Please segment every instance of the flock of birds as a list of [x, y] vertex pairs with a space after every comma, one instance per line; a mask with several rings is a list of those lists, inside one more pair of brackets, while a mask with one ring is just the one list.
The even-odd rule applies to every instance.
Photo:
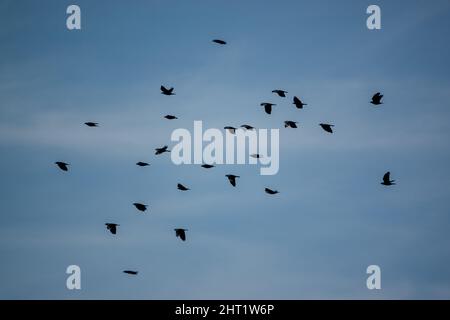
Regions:
[[[376, 106], [383, 104], [382, 100], [383, 96], [380, 92], [378, 92], [372, 96], [370, 103]], [[174, 228], [175, 236], [179, 238], [183, 241], [186, 241], [186, 232], [189, 229], [179, 228]], [[395, 185], [395, 180], [390, 180], [390, 173], [389, 171], [384, 174], [381, 184], [387, 186]], [[116, 235], [119, 224], [113, 223], [105, 223], [107, 229], [111, 234]], [[174, 88], [167, 88], [162, 85], [160, 86], [161, 94], [168, 96], [175, 95]], [[277, 104], [266, 102], [262, 102], [260, 106], [264, 107], [264, 111], [270, 115], [272, 112], [272, 108]], [[302, 102], [297, 96], [293, 96], [293, 103], [297, 109], [301, 109], [308, 104]], [[325, 131], [329, 133], [333, 133], [334, 124], [320, 123], [320, 127]], [[236, 179], [241, 177], [239, 176], [230, 174], [225, 175], [229, 182], [234, 187], [236, 187]], [[69, 163], [59, 161], [54, 163], [63, 171], [69, 171]], [[170, 151], [167, 145], [155, 149], [155, 155], [160, 155]], [[141, 212], [146, 212], [148, 205], [140, 203], [133, 203], [134, 207]], [[271, 92], [282, 98], [286, 98], [287, 91], [279, 89], [276, 89]], [[297, 122], [288, 120], [284, 122], [285, 128], [297, 128]], [[177, 189], [181, 191], [189, 191], [190, 189], [179, 182], [177, 185]], [[274, 195], [280, 192], [266, 187], [264, 191], [270, 195]], [[223, 40], [215, 39], [211, 41], [222, 46], [228, 44]], [[100, 125], [96, 122], [85, 122], [84, 124], [89, 127], [97, 127]], [[131, 270], [123, 270], [124, 273], [132, 275], [137, 275], [139, 271]], [[223, 128], [234, 134], [238, 128], [227, 126]], [[240, 127], [246, 130], [255, 130], [253, 126], [245, 124]], [[137, 166], [144, 167], [148, 166], [151, 164], [141, 161], [136, 163]], [[175, 115], [167, 115], [163, 118], [170, 120], [178, 119]], [[200, 166], [207, 169], [215, 167], [211, 164], [204, 164]], [[261, 154], [252, 154], [251, 157], [256, 158], [262, 158]]]

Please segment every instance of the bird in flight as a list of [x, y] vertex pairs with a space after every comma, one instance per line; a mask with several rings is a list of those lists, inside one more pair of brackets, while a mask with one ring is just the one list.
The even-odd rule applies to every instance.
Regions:
[[294, 96], [293, 100], [293, 104], [299, 109], [302, 109], [304, 105], [305, 106], [308, 104], [303, 103], [300, 99], [295, 96]]
[[175, 93], [173, 93], [174, 88], [172, 87], [169, 89], [165, 88], [162, 84], [160, 88], [161, 90], [161, 94], [168, 95], [175, 95]]
[[236, 187], [236, 178], [240, 178], [240, 176], [238, 176], [231, 174], [227, 174], [226, 176], [228, 179], [230, 183], [233, 187]]
[[385, 173], [383, 177], [383, 182], [380, 184], [387, 186], [395, 185], [395, 180], [390, 180], [390, 173], [389, 171]]
[[236, 129], [235, 127], [227, 126], [223, 128], [227, 130], [232, 134], [235, 134], [236, 133]]
[[377, 92], [377, 93], [373, 95], [372, 100], [369, 102], [374, 105], [379, 105], [384, 103], [380, 101], [383, 97], [383, 95], [379, 92]]
[[111, 233], [115, 235], [117, 231], [117, 226], [119, 226], [119, 224], [111, 223], [105, 223], [105, 224], [107, 228]]
[[132, 275], [137, 275], [138, 273], [138, 271], [126, 270], [124, 270], [123, 273], [124, 273]]
[[217, 39], [213, 39], [215, 40], [212, 40], [212, 42], [222, 45], [228, 44], [223, 40]]
[[144, 204], [138, 203], [133, 203], [133, 204], [136, 208], [138, 210], [143, 212], [147, 210], [147, 206], [149, 206]]
[[139, 161], [141, 162], [137, 162], [136, 165], [139, 166], [143, 167], [151, 165], [149, 163], [143, 162]]
[[177, 189], [181, 190], [182, 191], [186, 191], [190, 190], [190, 189], [179, 183], [177, 185]]
[[207, 169], [209, 169], [214, 167], [216, 166], [208, 164], [204, 164], [200, 166]]
[[322, 129], [326, 131], [326, 132], [333, 133], [332, 127], [334, 127], [334, 125], [321, 123], [320, 125], [322, 128]]
[[161, 148], [157, 148], [156, 147], [155, 152], [156, 150], [155, 155], [159, 155], [165, 152], [170, 152], [170, 150], [168, 150], [168, 146], [166, 145]]
[[257, 153], [258, 154], [254, 154], [250, 155], [252, 157], [258, 159], [263, 157], [261, 155]]
[[163, 117], [166, 119], [170, 120], [179, 119], [175, 116], [171, 115], [167, 115]]
[[265, 111], [267, 114], [271, 114], [272, 110], [272, 106], [276, 106], [276, 104], [264, 102], [260, 104], [260, 105], [264, 107]]
[[273, 90], [272, 93], [274, 93], [278, 95], [280, 97], [286, 97], [286, 95], [284, 94], [288, 93], [287, 91], [276, 89], [277, 90]]
[[175, 229], [174, 230], [176, 234], [176, 237], [179, 237], [182, 241], [186, 241], [186, 235], [185, 231], [189, 231], [187, 229], [177, 228]]
[[94, 122], [85, 122], [84, 124], [89, 127], [98, 127], [98, 123]]
[[58, 162], [60, 161], [54, 163], [60, 168], [60, 169], [64, 171], [68, 171], [68, 168], [69, 164], [64, 162]]
[[287, 127], [293, 128], [297, 128], [297, 123], [299, 122], [289, 121], [285, 121], [284, 124], [285, 128], [289, 128]]
[[252, 126], [245, 124], [240, 127], [243, 128], [247, 130], [252, 130], [256, 129]]
[[273, 195], [278, 193], [280, 192], [276, 190], [272, 190], [268, 188], [265, 188], [265, 192], [271, 195]]

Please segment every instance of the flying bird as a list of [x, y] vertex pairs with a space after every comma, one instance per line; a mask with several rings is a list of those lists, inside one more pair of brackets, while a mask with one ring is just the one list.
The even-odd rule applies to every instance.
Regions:
[[60, 169], [64, 171], [68, 171], [68, 168], [69, 164], [64, 162], [58, 162], [60, 161], [54, 163], [60, 168]]
[[179, 183], [177, 185], [177, 189], [181, 190], [182, 191], [186, 191], [190, 190], [190, 189]]
[[138, 273], [138, 271], [126, 270], [124, 270], [123, 273], [124, 273], [132, 275], [137, 275]]
[[245, 124], [240, 127], [243, 128], [247, 130], [252, 130], [256, 129], [252, 126]]
[[212, 42], [222, 45], [228, 44], [223, 40], [217, 39], [213, 39], [215, 40], [212, 40]]
[[293, 104], [299, 109], [302, 109], [304, 105], [305, 106], [308, 104], [303, 103], [300, 99], [295, 96], [294, 96], [293, 100]]
[[136, 164], [137, 166], [146, 167], [144, 166], [148, 166], [151, 164], [144, 162], [137, 162]]
[[89, 127], [98, 127], [98, 123], [94, 122], [85, 122], [84, 124]]
[[325, 124], [321, 123], [320, 125], [326, 132], [333, 133], [332, 127], [334, 127], [334, 125], [329, 124]]
[[287, 127], [293, 128], [297, 128], [297, 123], [299, 122], [289, 121], [285, 121], [284, 124], [285, 128], [289, 128]]
[[236, 129], [235, 127], [227, 126], [223, 128], [227, 130], [232, 134], [235, 134], [236, 133]]
[[261, 158], [263, 157], [259, 154], [254, 154], [250, 155], [250, 156], [257, 159]]
[[117, 226], [119, 226], [119, 224], [111, 223], [105, 223], [105, 224], [107, 228], [111, 233], [115, 235], [117, 231]]
[[166, 119], [170, 120], [179, 119], [175, 116], [171, 115], [167, 115], [163, 117]]
[[168, 95], [175, 95], [175, 93], [173, 93], [174, 88], [172, 87], [169, 89], [165, 88], [162, 84], [160, 88], [161, 90], [161, 94]]
[[166, 145], [161, 148], [157, 148], [156, 147], [155, 152], [156, 150], [155, 155], [159, 155], [165, 152], [170, 152], [170, 150], [168, 150], [168, 146]]
[[389, 171], [385, 173], [383, 177], [383, 182], [380, 184], [387, 186], [395, 185], [395, 180], [390, 180], [390, 173]]
[[147, 210], [147, 206], [149, 206], [144, 204], [138, 203], [133, 203], [133, 204], [136, 208], [138, 210], [143, 212]]
[[177, 228], [175, 229], [174, 230], [176, 234], [176, 237], [179, 237], [182, 241], [186, 241], [186, 235], [185, 231], [189, 231], [187, 229]]
[[228, 179], [230, 183], [233, 187], [236, 187], [236, 178], [240, 178], [240, 176], [238, 176], [231, 174], [227, 174], [226, 176]]
[[284, 94], [288, 93], [287, 91], [276, 89], [278, 90], [273, 90], [272, 93], [276, 93], [278, 96], [282, 97], [286, 97], [286, 95]]
[[204, 164], [200, 166], [207, 169], [213, 168], [215, 166], [213, 165], [208, 164]]
[[264, 102], [260, 104], [260, 105], [264, 107], [265, 111], [267, 114], [271, 114], [272, 110], [272, 106], [276, 106], [276, 104]]
[[268, 188], [265, 188], [265, 192], [271, 195], [273, 195], [278, 193], [280, 192], [276, 190], [272, 190]]
[[379, 92], [377, 92], [374, 96], [373, 94], [372, 100], [369, 102], [374, 105], [379, 105], [384, 103], [380, 101], [383, 97], [383, 95]]

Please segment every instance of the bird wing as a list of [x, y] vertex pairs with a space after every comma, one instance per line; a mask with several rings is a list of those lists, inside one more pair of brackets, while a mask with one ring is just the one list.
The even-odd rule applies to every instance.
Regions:
[[390, 172], [387, 172], [383, 177], [383, 182], [388, 183], [389, 183], [390, 179]]
[[330, 133], [331, 133], [333, 132], [331, 126], [332, 125], [325, 124], [323, 124], [321, 125], [324, 130]]

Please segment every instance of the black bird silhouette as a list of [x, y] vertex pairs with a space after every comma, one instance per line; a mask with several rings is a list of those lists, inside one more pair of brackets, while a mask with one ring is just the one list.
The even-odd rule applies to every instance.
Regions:
[[260, 105], [264, 107], [265, 111], [267, 114], [271, 114], [272, 110], [272, 106], [276, 106], [276, 104], [264, 102], [260, 104]]
[[334, 127], [334, 125], [329, 124], [325, 124], [321, 123], [320, 125], [326, 132], [333, 133], [332, 127]]
[[137, 275], [138, 273], [138, 271], [126, 270], [124, 270], [123, 273], [124, 273], [132, 275]]
[[238, 176], [231, 174], [227, 174], [226, 176], [228, 179], [231, 185], [234, 187], [236, 186], [236, 178], [240, 178], [240, 176]]
[[374, 105], [379, 105], [384, 103], [380, 101], [383, 97], [380, 92], [377, 92], [374, 96], [373, 94], [372, 101], [370, 103]]
[[200, 166], [207, 169], [213, 168], [215, 166], [213, 165], [208, 164], [204, 164]]
[[169, 120], [179, 119], [175, 116], [171, 115], [167, 115], [163, 118], [165, 118]]
[[272, 190], [268, 188], [265, 188], [265, 192], [271, 195], [273, 195], [278, 193], [280, 192], [276, 190]]
[[383, 182], [380, 184], [387, 186], [395, 185], [395, 180], [390, 180], [390, 172], [386, 172], [383, 177]]
[[143, 212], [147, 210], [147, 206], [149, 206], [144, 204], [138, 203], [133, 203], [133, 204], [136, 208], [138, 210]]
[[190, 189], [179, 183], [178, 182], [177, 187], [178, 189], [182, 191], [185, 191], [190, 190]]
[[165, 88], [162, 84], [160, 88], [161, 90], [161, 94], [168, 95], [175, 95], [175, 93], [173, 93], [174, 88], [172, 87], [169, 89]]
[[182, 241], [186, 241], [186, 236], [185, 231], [188, 231], [188, 229], [177, 228], [175, 229], [174, 229], [176, 233], [176, 237], [179, 237]]
[[302, 109], [304, 105], [305, 106], [308, 104], [303, 103], [300, 99], [295, 96], [294, 96], [293, 100], [293, 104], [299, 109]]
[[276, 89], [277, 90], [273, 90], [272, 93], [276, 93], [278, 96], [282, 97], [286, 97], [286, 95], [284, 94], [288, 93], [287, 91]]
[[250, 155], [250, 156], [257, 159], [261, 158], [263, 157], [259, 154], [254, 154]]
[[285, 128], [289, 128], [287, 127], [293, 128], [297, 128], [297, 123], [299, 122], [289, 121], [285, 121], [284, 124]]
[[165, 152], [170, 152], [170, 150], [168, 150], [168, 146], [166, 145], [161, 148], [157, 148], [156, 147], [155, 152], [156, 150], [155, 155], [159, 155]]
[[94, 122], [85, 122], [84, 124], [88, 126], [89, 127], [98, 127], [98, 123]]
[[69, 164], [64, 162], [58, 162], [60, 161], [54, 163], [60, 168], [60, 169], [64, 171], [68, 171], [68, 168]]
[[217, 39], [213, 39], [215, 40], [212, 40], [212, 42], [223, 45], [224, 45], [227, 43], [223, 40]]
[[227, 130], [232, 134], [235, 134], [236, 133], [236, 129], [235, 127], [227, 126], [223, 128]]
[[136, 165], [139, 166], [144, 167], [145, 166], [149, 166], [149, 163], [143, 162], [137, 162]]
[[256, 129], [254, 127], [246, 124], [242, 125], [241, 128], [243, 128], [247, 130], [251, 130]]
[[107, 228], [107, 230], [109, 230], [112, 234], [116, 234], [117, 230], [117, 226], [119, 226], [119, 224], [111, 223], [105, 223], [105, 224]]

